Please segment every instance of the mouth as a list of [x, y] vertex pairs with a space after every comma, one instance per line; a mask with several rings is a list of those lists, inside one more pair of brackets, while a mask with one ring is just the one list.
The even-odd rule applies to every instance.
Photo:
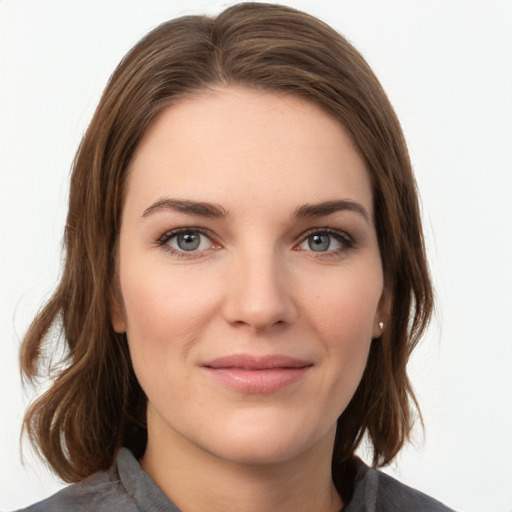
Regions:
[[265, 394], [272, 393], [296, 383], [304, 377], [313, 366], [312, 362], [283, 355], [272, 355], [256, 357], [246, 354], [239, 354], [219, 358], [205, 362], [201, 366], [208, 375], [225, 386], [236, 392], [254, 394]]

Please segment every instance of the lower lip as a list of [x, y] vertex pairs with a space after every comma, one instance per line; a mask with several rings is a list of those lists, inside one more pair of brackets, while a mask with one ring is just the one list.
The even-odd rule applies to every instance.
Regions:
[[246, 370], [238, 368], [220, 368], [204, 367], [208, 374], [232, 390], [243, 393], [260, 394], [271, 393], [287, 387], [297, 382], [303, 378], [309, 370], [311, 366], [296, 368], [277, 368], [257, 370]]

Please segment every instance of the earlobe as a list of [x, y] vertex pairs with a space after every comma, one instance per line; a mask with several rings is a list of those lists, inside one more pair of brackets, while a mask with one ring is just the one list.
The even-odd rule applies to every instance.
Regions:
[[372, 338], [375, 339], [380, 338], [382, 335], [383, 334], [385, 325], [384, 322], [380, 321], [378, 321], [374, 327], [373, 331], [373, 335]]
[[111, 296], [109, 302], [109, 306], [111, 321], [112, 326], [115, 332], [122, 334], [126, 332], [126, 322], [124, 309], [120, 295], [119, 291], [111, 292]]
[[122, 334], [126, 332], [126, 324], [124, 318], [117, 314], [112, 314], [112, 318], [111, 320], [112, 326], [115, 332]]
[[386, 290], [384, 290], [379, 300], [377, 310], [374, 321], [373, 334], [373, 338], [379, 338], [383, 335], [385, 328], [386, 322], [390, 309], [390, 301], [389, 296]]

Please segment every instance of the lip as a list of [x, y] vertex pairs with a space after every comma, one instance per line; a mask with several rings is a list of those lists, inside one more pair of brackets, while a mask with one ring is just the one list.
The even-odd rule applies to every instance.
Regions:
[[266, 394], [278, 391], [293, 384], [302, 379], [313, 365], [310, 361], [300, 359], [284, 355], [253, 356], [246, 354], [237, 354], [214, 359], [204, 362], [201, 366], [205, 372], [220, 383], [237, 392], [256, 394]]

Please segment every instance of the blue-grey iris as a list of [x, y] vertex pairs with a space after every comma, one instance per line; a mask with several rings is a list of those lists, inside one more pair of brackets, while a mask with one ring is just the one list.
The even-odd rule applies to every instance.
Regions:
[[318, 234], [308, 237], [308, 244], [310, 249], [317, 252], [320, 252], [328, 250], [330, 243], [330, 236], [325, 234]]
[[182, 250], [187, 251], [191, 251], [195, 250], [199, 247], [200, 243], [200, 235], [191, 233], [178, 234], [176, 240], [178, 247]]

